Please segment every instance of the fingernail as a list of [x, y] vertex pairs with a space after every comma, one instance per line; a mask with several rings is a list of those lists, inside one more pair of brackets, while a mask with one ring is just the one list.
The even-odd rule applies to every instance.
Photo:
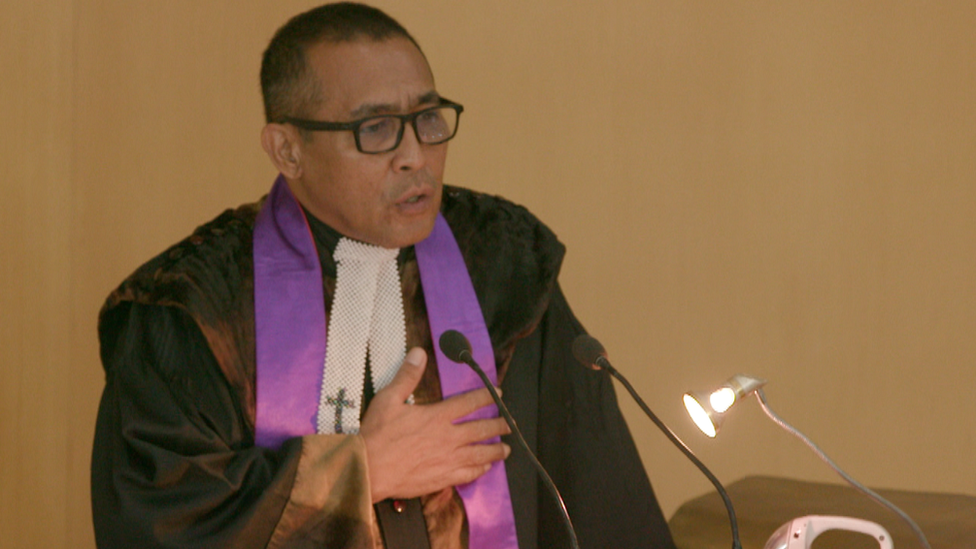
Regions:
[[511, 448], [508, 444], [504, 444], [504, 454], [505, 454], [503, 459], [507, 459], [511, 453]]
[[414, 347], [406, 354], [405, 358], [405, 362], [413, 366], [418, 367], [422, 366], [426, 359], [426, 353], [422, 348], [418, 347]]
[[502, 395], [502, 390], [501, 388], [496, 386], [495, 389], [495, 390], [499, 397]]

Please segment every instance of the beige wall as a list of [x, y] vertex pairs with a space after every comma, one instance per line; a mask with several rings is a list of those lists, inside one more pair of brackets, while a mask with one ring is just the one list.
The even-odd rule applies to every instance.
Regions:
[[[714, 443], [696, 435], [680, 409], [680, 394], [742, 371], [769, 378], [767, 395], [776, 410], [806, 432], [854, 476], [874, 486], [976, 493], [976, 399], [976, 106], [976, 4], [968, 2], [727, 1], [608, 2], [389, 0], [380, 3], [412, 30], [426, 49], [443, 94], [466, 105], [460, 135], [453, 143], [447, 180], [521, 201], [547, 221], [570, 247], [562, 281], [576, 312], [655, 409], [726, 482], [754, 472], [831, 481], [831, 473], [748, 402]], [[278, 24], [312, 2], [17, 0], [0, 4], [0, 499], [0, 529], [5, 547], [92, 547], [87, 478], [90, 444], [101, 381], [94, 322], [101, 300], [131, 269], [225, 207], [253, 199], [267, 189], [274, 175], [258, 144], [261, 116], [256, 74], [261, 50]], [[623, 407], [666, 511], [709, 489], [709, 485], [628, 402]]]

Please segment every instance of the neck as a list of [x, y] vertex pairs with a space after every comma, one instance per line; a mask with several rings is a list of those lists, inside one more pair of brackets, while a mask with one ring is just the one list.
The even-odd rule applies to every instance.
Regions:
[[[349, 238], [317, 218], [306, 208], [302, 207], [309, 224], [322, 268], [323, 276], [335, 278], [336, 274], [336, 267], [333, 255], [340, 239]], [[401, 249], [398, 258], [398, 265], [402, 266], [413, 253], [413, 246]]]

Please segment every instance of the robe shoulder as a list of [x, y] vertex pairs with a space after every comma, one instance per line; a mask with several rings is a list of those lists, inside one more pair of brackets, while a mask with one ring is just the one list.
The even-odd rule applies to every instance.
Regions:
[[108, 296], [99, 314], [98, 329], [102, 362], [109, 376], [120, 333], [128, 321], [131, 304], [150, 305], [179, 308], [190, 314], [204, 336], [225, 377], [244, 404], [248, 417], [253, 421], [254, 406], [252, 385], [254, 372], [253, 280], [252, 238], [254, 222], [261, 205], [261, 201], [225, 211], [214, 219], [200, 226], [190, 235], [140, 266]]
[[[225, 287], [233, 286], [233, 281], [243, 279], [253, 269], [252, 250], [253, 225], [260, 206], [259, 202], [227, 210], [212, 220], [198, 227], [193, 233], [156, 256], [135, 270], [108, 297], [100, 313], [100, 324], [105, 321], [104, 316], [120, 303], [130, 301], [146, 304], [168, 305], [191, 309], [206, 297], [210, 300], [229, 300], [229, 296], [223, 295]], [[212, 315], [214, 311], [204, 311], [204, 314]]]
[[445, 186], [442, 207], [442, 211], [462, 252], [485, 318], [495, 350], [506, 349], [533, 330], [548, 307], [550, 297], [553, 293], [566, 249], [552, 231], [524, 207], [503, 198], [452, 186]]

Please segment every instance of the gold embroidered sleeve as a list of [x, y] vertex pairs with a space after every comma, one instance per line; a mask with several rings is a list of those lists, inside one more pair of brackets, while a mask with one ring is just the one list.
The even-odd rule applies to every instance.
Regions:
[[295, 480], [289, 499], [268, 545], [269, 549], [304, 547], [317, 547], [369, 549], [380, 547], [370, 494], [365, 444], [361, 436], [355, 435], [310, 435], [302, 438], [302, 449]]

